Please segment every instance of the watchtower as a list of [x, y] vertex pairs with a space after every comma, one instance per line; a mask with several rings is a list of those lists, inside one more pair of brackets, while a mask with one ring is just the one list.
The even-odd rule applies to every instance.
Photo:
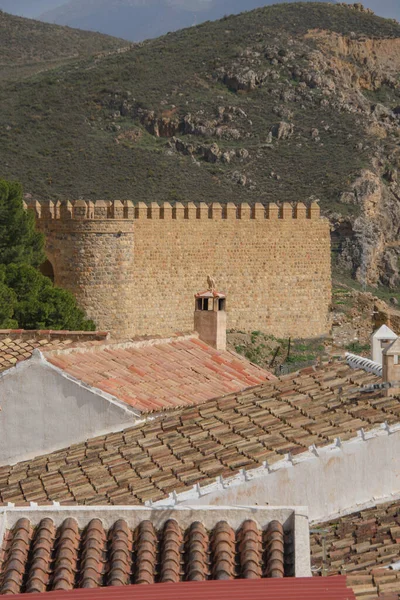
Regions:
[[118, 335], [127, 336], [134, 333], [131, 312], [132, 303], [137, 300], [133, 286], [134, 278], [134, 209], [132, 203], [117, 201], [110, 202], [104, 201], [90, 202], [80, 200], [73, 202], [30, 202], [26, 208], [35, 211], [37, 226], [46, 236], [46, 252], [48, 259], [45, 266], [47, 271], [54, 273], [54, 283], [71, 291], [76, 297], [79, 304], [85, 311], [88, 317], [94, 319], [98, 328], [114, 332]]

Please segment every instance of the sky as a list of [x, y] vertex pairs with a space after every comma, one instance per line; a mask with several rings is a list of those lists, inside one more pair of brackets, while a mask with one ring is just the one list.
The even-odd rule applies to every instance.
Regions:
[[372, 8], [376, 14], [384, 17], [391, 18], [397, 18], [400, 22], [400, 0], [366, 0], [362, 3], [367, 7]]
[[[15, 14], [32, 18], [38, 17], [47, 10], [53, 9], [68, 3], [68, 0], [0, 0], [0, 9]], [[400, 20], [400, 0], [364, 0], [363, 5], [373, 9], [375, 13], [381, 16], [395, 18]], [[199, 2], [201, 1], [207, 3], [213, 0], [176, 0], [177, 4], [181, 3], [183, 7], [194, 1]], [[243, 10], [246, 10], [246, 0], [243, 0]], [[92, 5], [96, 3], [96, 0], [91, 0]], [[266, 2], [267, 5], [272, 2]]]

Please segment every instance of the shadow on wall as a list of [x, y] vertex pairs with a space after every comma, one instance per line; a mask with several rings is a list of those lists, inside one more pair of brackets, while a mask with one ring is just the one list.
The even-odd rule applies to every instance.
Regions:
[[49, 278], [54, 283], [55, 276], [54, 275], [54, 269], [52, 263], [48, 260], [46, 260], [40, 267], [40, 272], [45, 276]]

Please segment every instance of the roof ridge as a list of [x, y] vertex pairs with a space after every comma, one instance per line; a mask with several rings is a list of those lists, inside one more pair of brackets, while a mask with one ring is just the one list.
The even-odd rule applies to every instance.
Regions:
[[12, 340], [24, 338], [28, 336], [30, 340], [43, 337], [61, 339], [68, 338], [66, 339], [76, 338], [84, 338], [81, 340], [98, 338], [100, 340], [104, 340], [109, 339], [109, 332], [97, 330], [96, 331], [64, 330], [42, 329], [0, 329], [0, 340], [11, 338]]
[[[229, 400], [246, 393], [253, 391], [255, 392], [259, 389], [263, 389], [264, 385], [270, 382], [273, 386], [274, 380], [266, 380], [265, 382], [249, 386], [237, 392], [229, 392], [223, 395], [211, 398], [201, 403], [192, 405], [184, 404], [173, 406], [169, 406], [161, 408], [156, 408], [152, 410], [142, 411], [141, 413], [147, 421], [150, 420], [155, 420], [164, 416], [171, 416], [171, 413], [180, 413], [187, 409], [194, 408], [207, 408], [207, 405], [212, 403]], [[144, 423], [138, 423], [138, 427]], [[135, 425], [132, 427], [136, 427], [136, 423]]]
[[75, 345], [72, 347], [60, 349], [44, 351], [43, 354], [46, 357], [76, 353], [96, 352], [112, 348], [113, 349], [120, 349], [141, 348], [151, 346], [167, 344], [178, 342], [187, 341], [191, 339], [198, 339], [199, 337], [198, 332], [190, 332], [192, 333], [174, 334], [168, 337], [150, 336], [142, 336], [135, 338], [122, 341], [110, 340], [103, 343], [99, 341], [88, 342], [81, 345]]
[[248, 359], [244, 356], [238, 353], [234, 350], [230, 348], [226, 348], [226, 352], [233, 356], [233, 358], [237, 359], [243, 362], [244, 361], [249, 364], [256, 369], [261, 371], [265, 373], [266, 372], [270, 374], [271, 376], [271, 381], [272, 381], [279, 378], [272, 373], [272, 372], [267, 370], [267, 369]]

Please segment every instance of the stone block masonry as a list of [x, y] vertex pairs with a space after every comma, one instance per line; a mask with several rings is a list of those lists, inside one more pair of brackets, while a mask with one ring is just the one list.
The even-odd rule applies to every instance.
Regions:
[[228, 328], [248, 331], [259, 330], [281, 337], [314, 337], [326, 333], [328, 328], [328, 313], [331, 295], [330, 234], [328, 221], [320, 216], [319, 206], [314, 203], [308, 208], [301, 203], [294, 204], [242, 205], [212, 203], [163, 205], [113, 201], [87, 202], [80, 200], [73, 203], [31, 202], [28, 207], [35, 211], [38, 226], [46, 235], [48, 257], [53, 266], [55, 283], [72, 291], [89, 317], [94, 319], [98, 328], [109, 330], [116, 337], [152, 334], [164, 335], [193, 329], [194, 294], [205, 288], [208, 274], [215, 279], [218, 289], [227, 295]]

